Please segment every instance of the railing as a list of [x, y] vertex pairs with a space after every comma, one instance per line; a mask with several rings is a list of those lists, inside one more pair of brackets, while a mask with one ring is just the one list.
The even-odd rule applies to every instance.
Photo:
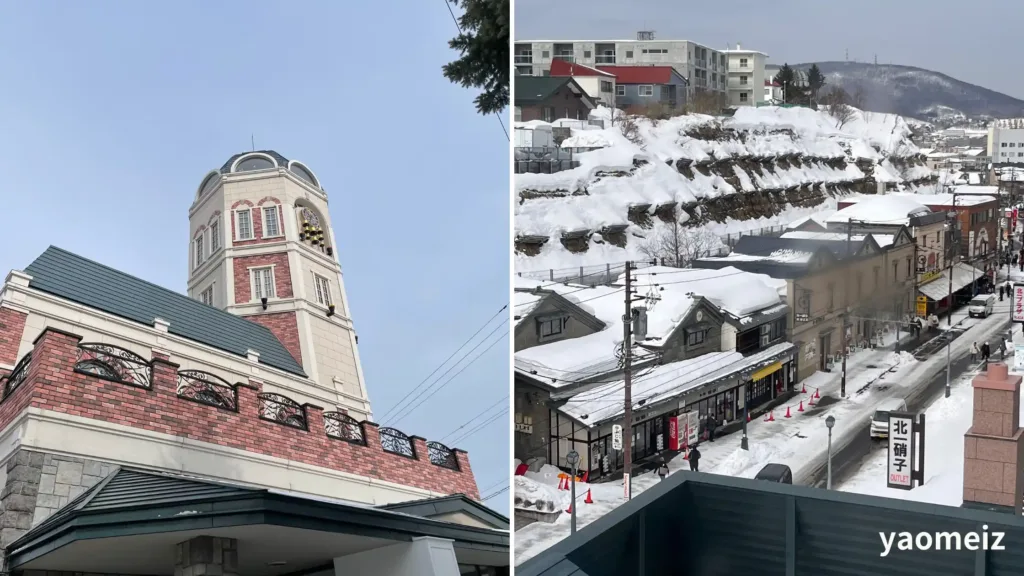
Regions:
[[197, 370], [178, 371], [177, 395], [181, 398], [222, 409], [238, 412], [237, 390], [227, 382], [214, 374]]
[[308, 430], [306, 413], [305, 408], [289, 398], [278, 394], [268, 393], [261, 393], [257, 395], [259, 406], [259, 414], [261, 419], [304, 430]]
[[515, 158], [515, 174], [527, 173], [552, 174], [578, 167], [581, 163], [574, 159], [575, 154], [569, 149], [550, 147], [517, 147], [514, 152]]
[[613, 55], [599, 55], [595, 57], [595, 63], [598, 65], [614, 65], [616, 62], [616, 57]]
[[402, 432], [392, 428], [379, 428], [379, 435], [382, 449], [386, 452], [410, 458], [416, 458], [415, 449], [413, 444], [410, 438]]
[[532, 53], [530, 54], [517, 54], [514, 56], [515, 64], [532, 64]]
[[456, 456], [453, 451], [446, 446], [438, 442], [427, 442], [428, 453], [430, 462], [437, 466], [450, 469], [455, 471], [459, 471], [459, 465]]
[[10, 374], [3, 378], [3, 396], [0, 403], [12, 394], [27, 378], [28, 370], [31, 360], [32, 355], [30, 351], [23, 357], [14, 368]]
[[341, 412], [329, 412], [323, 414], [326, 433], [329, 437], [365, 446], [366, 442], [363, 426], [353, 418]]
[[94, 343], [80, 343], [78, 347], [78, 354], [74, 368], [76, 372], [87, 374], [115, 382], [148, 389], [151, 387], [152, 369], [149, 361], [130, 351], [120, 347], [106, 344]]

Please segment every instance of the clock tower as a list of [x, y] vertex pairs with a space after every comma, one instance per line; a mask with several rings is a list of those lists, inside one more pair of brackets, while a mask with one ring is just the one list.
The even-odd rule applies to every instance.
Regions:
[[188, 293], [192, 298], [268, 327], [300, 364], [320, 398], [333, 400], [337, 409], [345, 410], [357, 420], [373, 420], [359, 359], [356, 335], [349, 308], [328, 210], [328, 196], [310, 167], [269, 150], [235, 154], [218, 170], [210, 171], [200, 185], [190, 210], [190, 247]]

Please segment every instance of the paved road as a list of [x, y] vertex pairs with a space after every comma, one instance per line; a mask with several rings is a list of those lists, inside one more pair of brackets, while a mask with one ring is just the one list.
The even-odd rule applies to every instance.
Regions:
[[[862, 432], [857, 433], [848, 445], [833, 455], [833, 485], [837, 485], [857, 472], [872, 452], [884, 449], [885, 443], [870, 439], [869, 422], [865, 422]], [[944, 395], [946, 376], [945, 370], [941, 370], [928, 383], [923, 391], [914, 395], [908, 404], [908, 409], [913, 412], [922, 410], [936, 399]], [[914, 352], [915, 357], [922, 361], [936, 355], [944, 355], [946, 351], [946, 335], [950, 333], [953, 340], [969, 331], [954, 328], [923, 345]], [[978, 367], [977, 363], [971, 363], [967, 350], [958, 355], [954, 352], [951, 358], [951, 381]], [[827, 465], [823, 465], [811, 475], [807, 484], [822, 488], [826, 487]], [[889, 385], [883, 377], [854, 393], [863, 393], [870, 388], [883, 389]], [[1003, 326], [998, 333], [1004, 333], [1008, 326]]]

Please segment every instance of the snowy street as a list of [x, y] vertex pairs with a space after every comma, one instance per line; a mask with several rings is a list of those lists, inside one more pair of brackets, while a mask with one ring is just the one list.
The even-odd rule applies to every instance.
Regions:
[[[701, 444], [700, 471], [742, 477], [753, 477], [767, 463], [787, 464], [792, 469], [795, 484], [816, 484], [821, 481], [826, 461], [828, 432], [824, 424], [825, 416], [832, 415], [837, 420], [833, 430], [834, 480], [849, 467], [850, 486], [857, 486], [858, 468], [868, 469], [875, 456], [867, 432], [868, 420], [880, 402], [891, 397], [906, 398], [913, 409], [934, 394], [937, 380], [943, 384], [946, 361], [945, 346], [917, 358], [910, 352], [894, 353], [890, 351], [860, 350], [850, 356], [848, 364], [847, 398], [840, 399], [840, 374], [817, 372], [801, 384], [807, 389], [773, 411], [774, 422], [759, 418], [748, 423], [749, 452], [740, 448], [741, 433], [735, 433]], [[1009, 299], [996, 303], [994, 314], [984, 319], [967, 319], [966, 309], [954, 314], [951, 350], [954, 380], [960, 371], [974, 369], [965, 362], [972, 342], [992, 341], [994, 350], [1000, 336], [1007, 333]], [[577, 527], [581, 528], [624, 502], [622, 482], [604, 484], [577, 484]], [[516, 531], [515, 563], [520, 564], [569, 534], [569, 514], [561, 514], [553, 524], [538, 522]], [[553, 488], [558, 485], [557, 470], [546, 466], [540, 473], [527, 473], [529, 478]], [[655, 473], [646, 473], [633, 479], [633, 496], [659, 481]], [[678, 456], [668, 463], [672, 472], [690, 467], [687, 461]], [[947, 443], [929, 440], [929, 452], [942, 449]], [[568, 506], [569, 492], [553, 492], [561, 497], [562, 510]], [[884, 475], [871, 470], [870, 475], [884, 486]], [[589, 488], [594, 504], [583, 503]], [[931, 432], [943, 427], [929, 420]], [[957, 449], [962, 451], [962, 429]], [[929, 475], [940, 473], [936, 467], [928, 471]], [[962, 460], [951, 459], [956, 465], [962, 467]], [[788, 407], [791, 418], [784, 418]], [[940, 459], [930, 458], [933, 465]], [[816, 390], [820, 397], [814, 400]]]

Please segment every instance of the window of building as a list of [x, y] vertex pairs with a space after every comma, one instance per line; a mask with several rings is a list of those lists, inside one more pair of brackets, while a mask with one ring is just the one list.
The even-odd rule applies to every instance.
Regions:
[[910, 279], [912, 275], [912, 259], [908, 257], [906, 260], [906, 279]]
[[748, 63], [748, 59], [744, 58], [739, 59], [739, 65], [742, 69], [743, 68], [747, 67]]
[[273, 267], [251, 268], [251, 283], [253, 300], [259, 300], [263, 298], [274, 298], [276, 293], [275, 288]]
[[834, 308], [835, 284], [828, 284], [828, 311], [832, 311]]
[[584, 59], [591, 59], [592, 57], [592, 52], [588, 50], [587, 50], [583, 52], [583, 55]]
[[281, 233], [279, 215], [277, 204], [272, 206], [267, 206], [263, 208], [263, 237], [265, 238], [281, 236]]
[[547, 122], [551, 122], [554, 120], [554, 116], [555, 112], [553, 107], [542, 107], [542, 120]]
[[210, 250], [211, 254], [215, 253], [221, 248], [221, 242], [219, 226], [219, 216], [218, 218], [210, 222], [209, 228], [210, 232]]
[[772, 343], [783, 338], [785, 331], [785, 319], [780, 319], [761, 325], [760, 328], [760, 342], [762, 348], [766, 347]]
[[740, 102], [747, 102], [748, 100], [748, 94], [747, 92], [743, 92], [739, 94], [739, 98]]
[[880, 271], [880, 267], [875, 266], [877, 267], [874, 267], [874, 288], [877, 290], [879, 287]]
[[548, 59], [550, 56], [550, 52], [548, 51], [542, 51], [541, 58], [544, 59]]
[[240, 172], [262, 170], [275, 168], [275, 163], [266, 157], [259, 155], [255, 155], [244, 159], [236, 165], [235, 172]]
[[562, 322], [560, 317], [551, 317], [538, 319], [538, 334], [541, 340], [545, 340], [557, 337], [562, 334]]
[[641, 97], [652, 97], [654, 93], [653, 89], [653, 85], [638, 85], [638, 95]]
[[634, 52], [631, 50], [627, 50], [625, 53], [625, 58], [630, 59], [632, 59], [634, 56]]
[[898, 262], [893, 262], [893, 273], [894, 271], [893, 279], [894, 283], [898, 282]]
[[616, 95], [619, 96], [624, 96], [625, 94], [625, 85], [619, 84], [617, 85], [616, 86]]
[[330, 284], [327, 279], [316, 274], [314, 274], [314, 283], [317, 303], [326, 306], [330, 306], [332, 303], [330, 288]]
[[1000, 144], [1000, 147], [1004, 148], [1007, 147], [1007, 143], [1004, 142]]
[[600, 91], [603, 92], [611, 92], [612, 90], [612, 83], [609, 81], [602, 81], [604, 80], [600, 81]]
[[315, 178], [310, 171], [301, 165], [293, 162], [289, 169], [290, 171], [301, 179], [313, 186], [318, 186]]
[[196, 238], [194, 243], [195, 251], [195, 267], [197, 268], [203, 264], [205, 260], [204, 241], [204, 235], [201, 234]]
[[856, 276], [857, 290], [857, 296], [859, 300], [862, 296], [862, 286], [863, 274], [859, 271]]
[[742, 85], [746, 85], [748, 82], [748, 77], [744, 75], [742, 76], [740, 76], [740, 84]]
[[200, 300], [203, 304], [210, 305], [210, 306], [214, 305], [213, 298], [213, 285], [211, 285], [200, 294]]
[[705, 340], [705, 333], [702, 329], [697, 329], [692, 331], [686, 331], [687, 342], [687, 346], [697, 346], [703, 344]]
[[1016, 143], [1012, 142], [1010, 142], [1009, 145], [1010, 148], [1014, 148], [1016, 145]]
[[236, 211], [236, 240], [250, 240], [254, 238], [251, 209], [244, 209]]
[[514, 109], [514, 119], [517, 123], [522, 121], [522, 111], [521, 107], [516, 106]]

